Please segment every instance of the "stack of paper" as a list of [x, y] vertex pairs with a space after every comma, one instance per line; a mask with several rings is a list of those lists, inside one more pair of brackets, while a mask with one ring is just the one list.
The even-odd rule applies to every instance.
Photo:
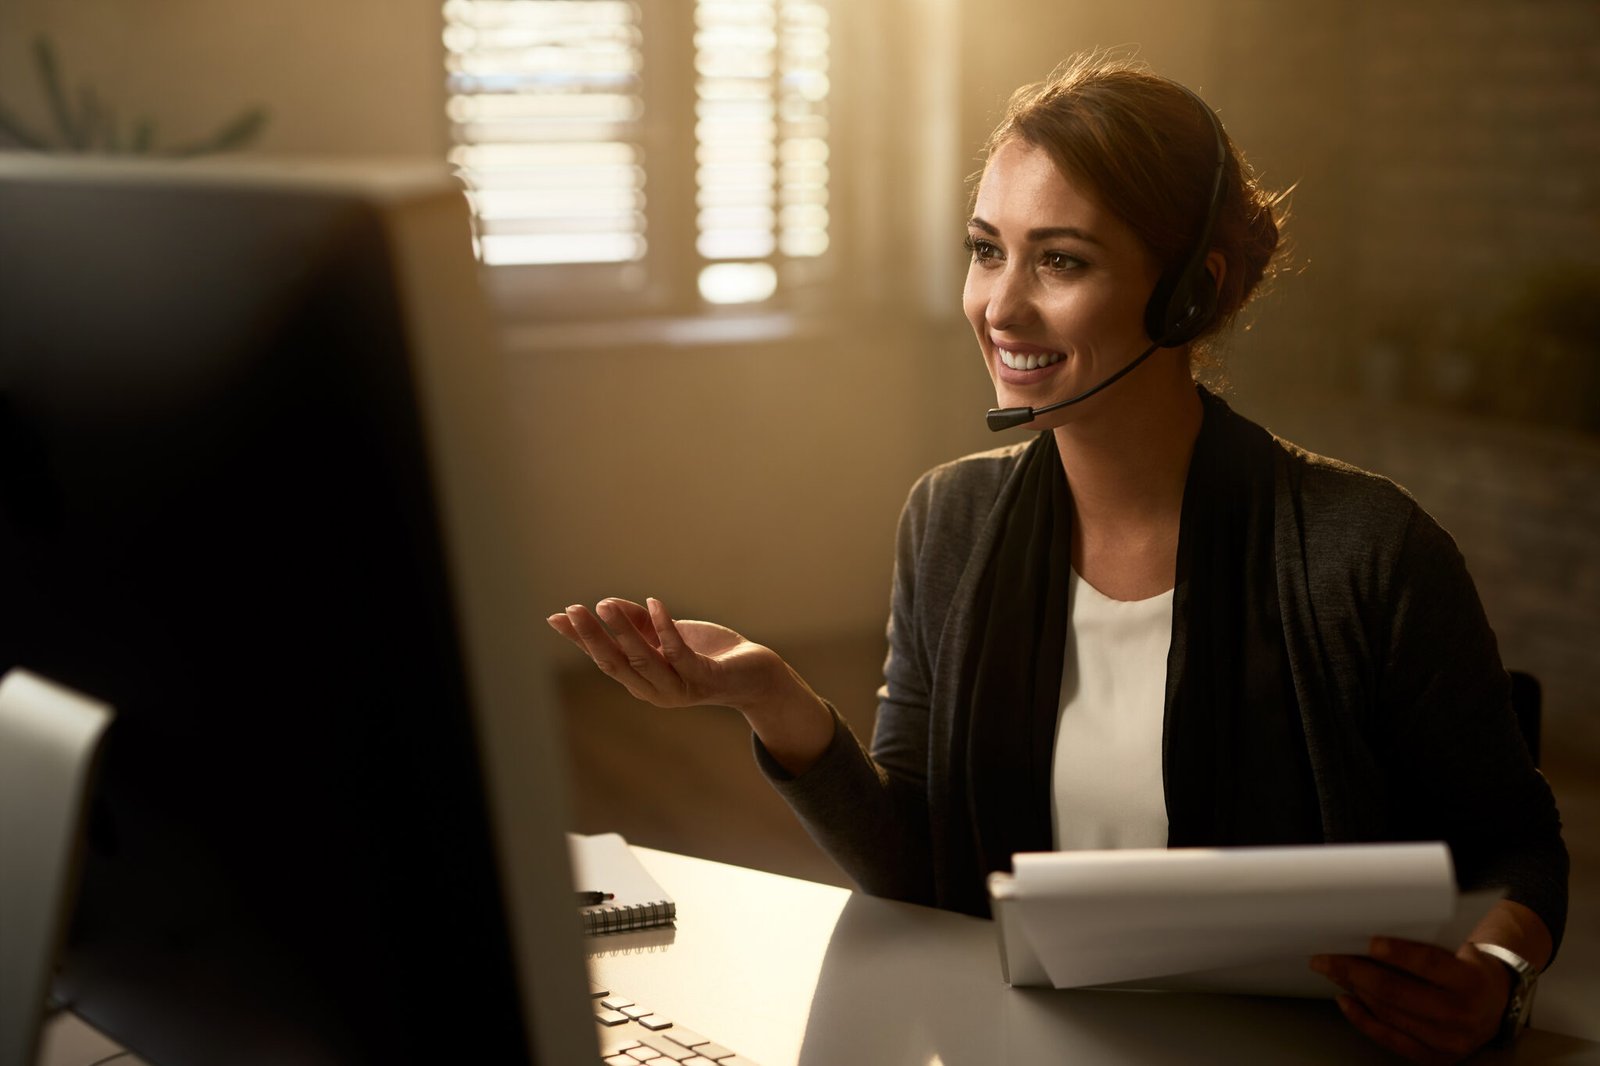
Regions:
[[989, 887], [1001, 933], [1002, 963], [1009, 983], [1063, 988], [1138, 982], [1163, 986], [1278, 994], [1327, 995], [1334, 987], [1307, 970], [1308, 957], [1320, 953], [1365, 953], [1371, 936], [1384, 934], [1432, 943], [1455, 950], [1499, 894], [1458, 895], [1447, 846], [1435, 843], [1228, 849], [1135, 849], [1115, 851], [1031, 853], [1014, 855], [1014, 874], [992, 874]]

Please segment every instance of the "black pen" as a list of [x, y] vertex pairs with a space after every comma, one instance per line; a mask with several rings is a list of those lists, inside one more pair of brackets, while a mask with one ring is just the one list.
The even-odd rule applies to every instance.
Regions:
[[606, 902], [615, 898], [613, 893], [593, 891], [580, 891], [576, 893], [578, 906], [591, 906]]

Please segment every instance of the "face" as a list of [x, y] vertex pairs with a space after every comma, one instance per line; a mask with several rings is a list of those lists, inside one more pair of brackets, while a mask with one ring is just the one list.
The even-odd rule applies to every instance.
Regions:
[[[1040, 406], [1090, 388], [1137, 357], [1150, 344], [1143, 327], [1144, 308], [1159, 276], [1159, 265], [1126, 224], [1100, 207], [1083, 189], [1064, 177], [1044, 150], [1020, 140], [1008, 141], [992, 154], [981, 181], [967, 236], [972, 255], [962, 301], [965, 313], [975, 332], [1001, 407]], [[1127, 390], [1139, 373], [1081, 405], [1054, 412], [1032, 423], [1035, 428], [1058, 425]]]

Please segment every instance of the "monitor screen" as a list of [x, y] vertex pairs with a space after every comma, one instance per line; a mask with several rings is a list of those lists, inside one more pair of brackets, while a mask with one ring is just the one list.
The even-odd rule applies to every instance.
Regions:
[[87, 815], [86, 847], [52, 996], [151, 1063], [333, 1063], [459, 1061], [576, 1063], [595, 1056], [562, 831], [565, 823], [556, 719], [532, 626], [498, 359], [478, 290], [465, 197], [445, 173], [414, 168], [75, 162], [10, 158], [0, 166], [0, 673], [19, 666], [114, 707]]

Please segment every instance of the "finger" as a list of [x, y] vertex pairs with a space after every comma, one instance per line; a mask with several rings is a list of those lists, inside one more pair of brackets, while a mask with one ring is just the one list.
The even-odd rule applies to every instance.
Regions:
[[617, 647], [609, 632], [599, 619], [585, 606], [577, 604], [568, 607], [565, 612], [567, 623], [578, 643], [604, 672], [615, 673], [625, 665], [625, 658]]
[[614, 606], [618, 609], [628, 625], [651, 647], [659, 647], [659, 640], [648, 610], [645, 606], [629, 600], [612, 597], [603, 602]]
[[1327, 978], [1338, 987], [1348, 992], [1351, 986], [1346, 972], [1351, 956], [1323, 954], [1311, 957], [1309, 964], [1309, 968]]
[[1392, 968], [1363, 956], [1341, 956], [1336, 968], [1335, 983], [1367, 1004], [1381, 1004], [1386, 1013], [1402, 1012], [1427, 1022], [1440, 1022], [1449, 1011], [1449, 994], [1408, 972]]
[[1376, 965], [1364, 955], [1315, 955], [1310, 961], [1310, 968], [1323, 975], [1344, 992], [1353, 992], [1356, 988], [1356, 975], [1362, 967], [1371, 967]]
[[1436, 946], [1404, 939], [1387, 937], [1374, 937], [1369, 947], [1370, 957], [1385, 965], [1405, 972], [1438, 987], [1460, 993], [1470, 992], [1476, 988], [1479, 974], [1454, 953]]
[[636, 698], [648, 701], [655, 695], [655, 689], [629, 666], [627, 656], [595, 615], [582, 605], [573, 605], [567, 608], [566, 615], [585, 651], [600, 670], [624, 686]]
[[649, 685], [660, 698], [680, 698], [683, 691], [683, 681], [657, 648], [642, 637], [628, 617], [620, 601], [607, 599], [596, 606], [600, 617], [611, 629], [615, 644], [626, 658], [629, 668]]
[[1432, 1048], [1463, 1055], [1476, 1046], [1473, 1022], [1461, 996], [1421, 980], [1409, 974], [1360, 957], [1348, 957], [1343, 971], [1346, 991], [1371, 1017], [1393, 1030]]
[[1441, 1050], [1377, 1017], [1366, 1005], [1349, 995], [1342, 995], [1335, 999], [1341, 1011], [1349, 1022], [1368, 1039], [1414, 1062], [1428, 1064], [1454, 1062], [1461, 1056]]
[[681, 672], [687, 670], [692, 672], [699, 663], [699, 657], [688, 645], [674, 619], [662, 601], [653, 597], [646, 599], [650, 620], [665, 659]]
[[565, 613], [558, 612], [547, 617], [546, 621], [551, 628], [581, 649], [583, 648], [583, 644], [570, 620]]
[[646, 600], [651, 620], [658, 639], [662, 655], [684, 681], [687, 697], [696, 701], [720, 698], [726, 695], [717, 676], [718, 665], [691, 646], [663, 601], [652, 597]]

